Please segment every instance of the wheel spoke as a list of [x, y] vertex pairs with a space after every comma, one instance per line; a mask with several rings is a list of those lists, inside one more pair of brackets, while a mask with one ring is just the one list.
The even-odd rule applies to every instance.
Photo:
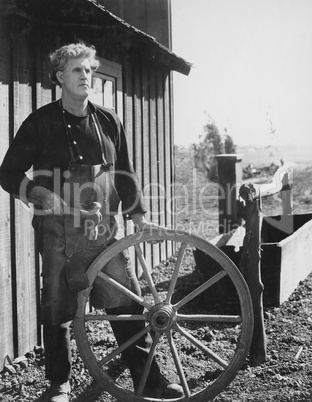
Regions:
[[140, 262], [144, 273], [145, 278], [147, 281], [151, 292], [154, 298], [156, 304], [161, 302], [161, 300], [159, 296], [149, 270], [147, 266], [147, 264], [142, 252], [140, 245], [134, 245], [135, 249]]
[[115, 280], [108, 276], [108, 275], [101, 271], [98, 275], [101, 278], [107, 282], [124, 294], [148, 309], [149, 310], [150, 310], [152, 306], [144, 300], [128, 289]]
[[144, 366], [143, 373], [138, 387], [137, 394], [138, 396], [142, 396], [142, 395], [146, 382], [152, 363], [155, 353], [155, 349], [161, 335], [160, 333], [155, 333], [155, 337], [151, 346], [147, 360]]
[[211, 286], [228, 274], [224, 271], [221, 271], [210, 279], [201, 285], [173, 306], [177, 310], [194, 298], [196, 297]]
[[169, 288], [168, 293], [166, 299], [166, 303], [170, 303], [173, 294], [174, 288], [175, 288], [179, 273], [181, 264], [183, 259], [184, 253], [187, 246], [187, 244], [183, 243], [182, 243], [178, 253], [178, 255], [176, 263], [173, 274], [171, 279]]
[[185, 396], [188, 397], [191, 395], [186, 379], [181, 362], [174, 342], [172, 336], [172, 332], [170, 329], [170, 331], [166, 333], [171, 351], [177, 370], [180, 379], [184, 392]]
[[191, 315], [181, 314], [177, 314], [177, 320], [180, 321], [203, 321], [207, 322], [230, 323], [240, 323], [243, 321], [242, 320], [241, 316], [237, 315], [215, 315], [197, 314]]
[[85, 315], [85, 321], [142, 321], [140, 320], [146, 321], [146, 315], [130, 315], [132, 314], [126, 315], [117, 315], [97, 314], [87, 314], [89, 315]]
[[112, 352], [106, 356], [101, 360], [98, 362], [99, 366], [104, 366], [102, 365], [106, 364], [114, 358], [121, 353], [135, 342], [145, 334], [151, 330], [150, 326], [148, 325], [121, 345]]
[[228, 363], [220, 357], [214, 353], [211, 349], [207, 348], [203, 343], [198, 340], [183, 328], [178, 325], [176, 325], [177, 330], [187, 339], [198, 348], [203, 351], [204, 354], [208, 356], [221, 366], [221, 367], [226, 368], [228, 365]]
[[[168, 371], [172, 364], [175, 378], [182, 386], [185, 397], [180, 399], [209, 400], [221, 393], [232, 380], [246, 358], [252, 338], [253, 328], [253, 309], [248, 287], [234, 263], [212, 244], [194, 235], [166, 228], [158, 228], [156, 233], [139, 232], [126, 236], [109, 246], [92, 261], [86, 272], [90, 286], [79, 293], [77, 311], [74, 322], [74, 331], [78, 349], [91, 374], [112, 397], [119, 401], [156, 400], [152, 398], [142, 397], [149, 381], [160, 342], [164, 342], [168, 356], [160, 354], [159, 367], [162, 372]], [[116, 290], [141, 306], [145, 313], [134, 315], [128, 314], [106, 315], [105, 311], [88, 309], [90, 292], [97, 277], [102, 279]], [[146, 298], [137, 295], [101, 270], [116, 256], [128, 249], [142, 269], [144, 281], [148, 288]], [[194, 289], [185, 288], [185, 293], [180, 298], [175, 293], [181, 276], [185, 274], [188, 268], [189, 248], [198, 250], [219, 263], [221, 270], [214, 276]], [[139, 340], [153, 331], [153, 341], [135, 390], [129, 391], [130, 378], [128, 369], [121, 375], [110, 368], [120, 367], [119, 357], [133, 347]], [[168, 258], [172, 250], [171, 243], [175, 243], [177, 252], [174, 264], [167, 274], [168, 284], [166, 291], [160, 292], [153, 272], [150, 268], [150, 257], [145, 254], [144, 243], [162, 241], [168, 242], [167, 254], [162, 257]], [[224, 277], [232, 281], [237, 293], [240, 309], [236, 312], [219, 311], [215, 312], [203, 309], [194, 302], [200, 302], [204, 292], [209, 291], [221, 284]], [[126, 332], [127, 327], [136, 321], [144, 324], [145, 328], [124, 343], [107, 346], [105, 333], [112, 335], [108, 323], [119, 322], [124, 322]], [[231, 337], [225, 341], [222, 350], [216, 349], [214, 341], [210, 342], [208, 338], [202, 339], [200, 334], [205, 333], [205, 329], [193, 332], [188, 326], [200, 328], [208, 324], [210, 328], [218, 327], [215, 340]], [[189, 366], [193, 365], [200, 369], [202, 376], [189, 378]], [[219, 329], [223, 330], [223, 323], [232, 329], [219, 338]], [[96, 330], [89, 332], [90, 325], [97, 322], [101, 324]], [[188, 352], [195, 352], [194, 360], [190, 362]], [[232, 344], [232, 337], [238, 340], [236, 345]], [[183, 311], [187, 306], [191, 310]], [[203, 375], [208, 370], [210, 375]]]

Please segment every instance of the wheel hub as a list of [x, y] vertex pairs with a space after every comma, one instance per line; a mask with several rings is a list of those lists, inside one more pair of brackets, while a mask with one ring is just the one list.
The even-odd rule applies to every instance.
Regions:
[[176, 313], [174, 309], [173, 309], [171, 305], [164, 305], [160, 304], [162, 305], [157, 305], [152, 308], [149, 313], [149, 318], [148, 318], [151, 326], [153, 330], [159, 332], [163, 332], [168, 331], [176, 320]]

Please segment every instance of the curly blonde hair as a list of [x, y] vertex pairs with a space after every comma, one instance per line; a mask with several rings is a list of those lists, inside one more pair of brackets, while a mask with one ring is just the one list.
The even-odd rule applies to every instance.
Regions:
[[57, 78], [56, 73], [59, 71], [64, 71], [67, 65], [69, 59], [76, 58], [85, 58], [89, 59], [92, 71], [96, 71], [100, 64], [96, 56], [96, 51], [93, 45], [89, 47], [82, 43], [71, 43], [73, 44], [66, 45], [56, 50], [49, 55], [50, 61], [52, 66], [52, 70], [50, 76], [51, 82], [60, 86], [60, 84]]

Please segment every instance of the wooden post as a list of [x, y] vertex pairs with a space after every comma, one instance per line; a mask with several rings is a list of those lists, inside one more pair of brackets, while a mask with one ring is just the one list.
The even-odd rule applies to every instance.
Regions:
[[253, 304], [254, 320], [254, 328], [252, 341], [250, 351], [250, 366], [256, 366], [266, 362], [267, 352], [267, 340], [265, 331], [263, 311], [263, 292], [264, 288], [261, 279], [261, 249], [260, 245], [261, 239], [261, 229], [262, 219], [260, 194], [253, 185], [250, 183], [240, 187], [240, 197], [245, 201], [246, 234], [243, 243], [243, 250], [240, 262], [240, 269], [244, 277], [249, 288]]
[[291, 214], [293, 210], [291, 195], [291, 183], [289, 183], [289, 175], [290, 167], [285, 166], [281, 166], [275, 173], [270, 181], [260, 185], [250, 183], [242, 185], [239, 190], [239, 194], [244, 202], [244, 218], [246, 222], [246, 234], [243, 243], [243, 250], [240, 262], [240, 269], [249, 287], [250, 292], [253, 304], [254, 318], [254, 329], [252, 342], [250, 350], [250, 365], [255, 366], [259, 365], [265, 362], [267, 355], [267, 340], [265, 332], [263, 310], [263, 284], [261, 278], [261, 228], [262, 222], [261, 199], [269, 197], [282, 191], [283, 215]]
[[236, 154], [222, 154], [216, 155], [218, 175], [219, 191], [219, 233], [226, 233], [240, 226], [241, 222], [237, 212], [237, 201], [240, 187], [242, 183], [242, 155]]
[[282, 214], [285, 215], [289, 215], [293, 214], [293, 209], [292, 188], [292, 180], [290, 180], [289, 176], [289, 172], [287, 171], [284, 175], [282, 179], [282, 186], [283, 186], [281, 191], [282, 207]]

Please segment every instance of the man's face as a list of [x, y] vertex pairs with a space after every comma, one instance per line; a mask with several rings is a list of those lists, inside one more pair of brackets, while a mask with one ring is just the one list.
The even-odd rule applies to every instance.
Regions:
[[89, 60], [84, 58], [79, 58], [77, 59], [69, 59], [66, 67], [64, 71], [57, 72], [57, 77], [60, 82], [62, 86], [62, 91], [66, 93], [66, 95], [74, 99], [84, 99], [88, 97], [91, 87], [91, 82], [92, 72]]

